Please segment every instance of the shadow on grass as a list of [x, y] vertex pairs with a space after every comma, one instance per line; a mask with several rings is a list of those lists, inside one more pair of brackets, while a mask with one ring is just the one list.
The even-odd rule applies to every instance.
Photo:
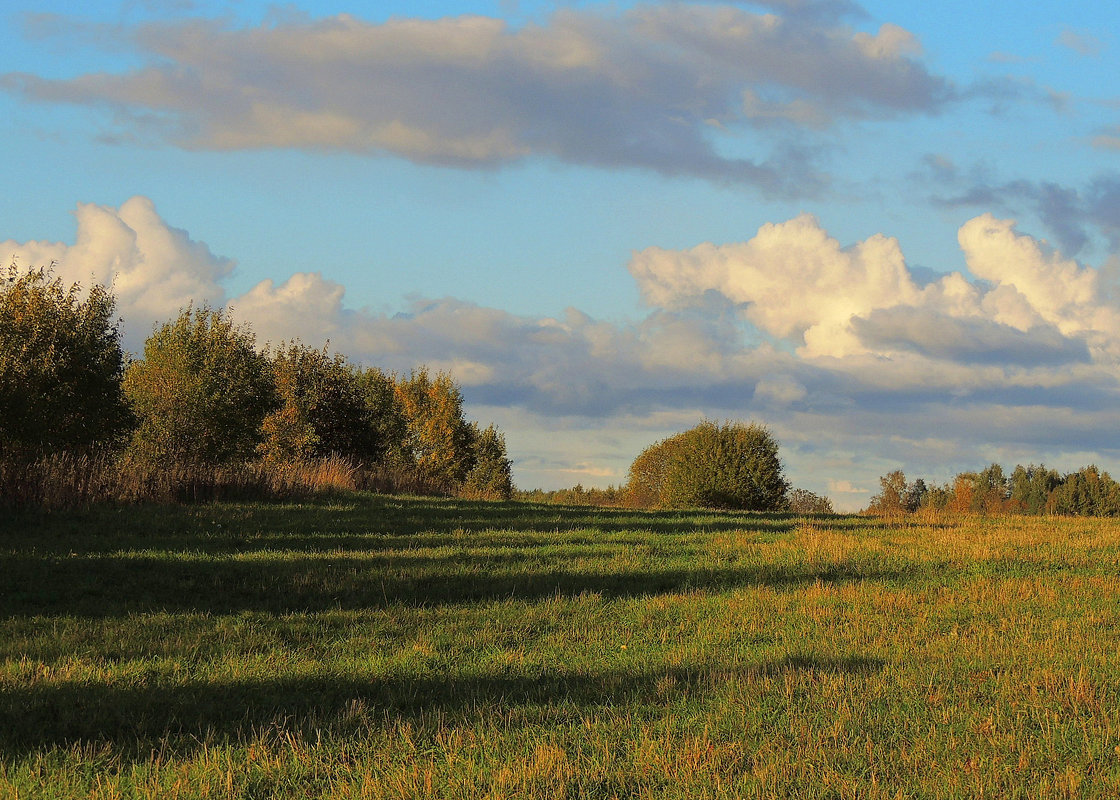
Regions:
[[[733, 553], [717, 562], [697, 544], [705, 534], [731, 531], [759, 542], [788, 535], [803, 519], [795, 516], [706, 512], [657, 512], [519, 503], [498, 503], [354, 494], [345, 501], [326, 499], [301, 505], [239, 504], [94, 509], [81, 512], [20, 516], [0, 523], [0, 618], [67, 615], [102, 617], [165, 611], [221, 614], [243, 611], [290, 613], [387, 607], [400, 604], [426, 606], [504, 599], [530, 600], [587, 593], [624, 597], [758, 585], [778, 587], [816, 581], [843, 581], [902, 577], [875, 564], [741, 565]], [[842, 529], [866, 518], [828, 517], [829, 527]]]
[[287, 554], [269, 559], [232, 559], [162, 558], [130, 555], [51, 559], [26, 556], [0, 557], [0, 574], [5, 574], [5, 587], [0, 590], [0, 618], [51, 616], [107, 617], [159, 612], [226, 614], [248, 611], [282, 614], [382, 608], [401, 605], [425, 607], [511, 599], [529, 601], [594, 593], [610, 599], [694, 591], [726, 591], [748, 586], [791, 587], [819, 581], [829, 583], [869, 580], [896, 580], [907, 576], [872, 563], [728, 565], [683, 565], [667, 561], [634, 567], [604, 559], [570, 566], [558, 556], [477, 558], [452, 553], [444, 558], [392, 558], [358, 555]]
[[479, 715], [496, 712], [505, 715], [518, 708], [556, 714], [573, 709], [608, 705], [621, 708], [668, 703], [685, 695], [701, 697], [733, 690], [735, 685], [794, 674], [811, 680], [818, 674], [870, 675], [885, 666], [881, 660], [861, 657], [822, 659], [807, 655], [793, 655], [780, 660], [731, 669], [703, 666], [636, 671], [619, 669], [591, 674], [556, 670], [541, 676], [394, 677], [364, 680], [335, 675], [221, 683], [129, 686], [81, 683], [7, 691], [0, 696], [0, 752], [12, 757], [34, 750], [83, 744], [110, 744], [121, 757], [145, 759], [165, 744], [188, 751], [205, 743], [244, 742], [273, 728], [293, 732], [311, 740], [334, 731], [346, 735], [359, 728], [374, 728], [439, 712], [475, 721]]
[[[187, 549], [209, 553], [238, 552], [263, 546], [275, 549], [326, 549], [408, 547], [421, 535], [426, 547], [461, 544], [463, 536], [494, 532], [514, 532], [538, 545], [569, 536], [669, 535], [742, 531], [762, 536], [780, 536], [794, 529], [804, 518], [786, 514], [758, 514], [699, 511], [651, 511], [509, 502], [502, 503], [426, 498], [403, 498], [357, 493], [348, 500], [327, 499], [295, 505], [275, 504], [230, 504], [96, 508], [78, 512], [20, 513], [0, 521], [0, 549], [34, 547], [38, 553], [111, 552], [133, 548]], [[868, 523], [866, 517], [828, 517], [830, 528]]]

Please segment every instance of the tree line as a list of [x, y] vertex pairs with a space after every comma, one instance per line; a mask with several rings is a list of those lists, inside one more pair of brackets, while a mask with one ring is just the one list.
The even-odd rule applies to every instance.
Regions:
[[256, 475], [279, 474], [290, 467], [333, 459], [346, 465], [347, 474], [376, 475], [380, 486], [395, 485], [481, 498], [506, 499], [513, 489], [504, 436], [494, 425], [483, 427], [464, 418], [462, 391], [449, 375], [420, 367], [403, 376], [353, 364], [343, 355], [295, 341], [259, 347], [250, 327], [236, 324], [225, 310], [191, 305], [152, 331], [139, 358], [130, 358], [122, 349], [114, 295], [99, 284], [84, 293], [78, 284], [67, 285], [48, 268], [21, 270], [13, 263], [0, 281], [0, 466], [8, 496], [16, 484], [28, 485], [27, 472], [66, 458], [150, 473], [156, 471], [198, 474], [252, 464]]
[[1063, 474], [1042, 465], [1016, 466], [1009, 476], [1001, 465], [993, 463], [982, 471], [958, 473], [953, 480], [941, 485], [928, 484], [921, 477], [909, 483], [901, 470], [894, 471], [880, 478], [881, 491], [871, 499], [867, 512], [876, 514], [891, 515], [916, 512], [921, 509], [944, 510], [960, 513], [1049, 515], [1110, 517], [1120, 515], [1120, 483], [1094, 465]]

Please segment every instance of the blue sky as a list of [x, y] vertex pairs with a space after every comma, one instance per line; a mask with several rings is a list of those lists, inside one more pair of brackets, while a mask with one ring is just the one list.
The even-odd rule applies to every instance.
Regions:
[[774, 428], [794, 484], [828, 494], [843, 508], [858, 508], [892, 468], [938, 480], [995, 461], [1118, 469], [1120, 167], [1120, 10], [1109, 4], [856, 2], [852, 0], [767, 0], [763, 2], [481, 2], [379, 3], [356, 9], [323, 2], [285, 4], [141, 0], [85, 4], [9, 1], [1, 10], [9, 34], [0, 62], [0, 118], [8, 192], [0, 200], [0, 242], [23, 265], [54, 261], [69, 279], [114, 281], [130, 347], [189, 299], [229, 305], [265, 339], [323, 340], [360, 362], [402, 371], [422, 363], [451, 371], [462, 384], [473, 416], [504, 427], [521, 487], [618, 484], [642, 447], [704, 417], [758, 420]]

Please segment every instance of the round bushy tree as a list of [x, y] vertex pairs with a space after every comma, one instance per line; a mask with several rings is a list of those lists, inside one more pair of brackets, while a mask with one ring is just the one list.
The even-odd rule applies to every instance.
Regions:
[[59, 450], [84, 452], [118, 443], [132, 422], [121, 388], [125, 360], [120, 344], [119, 323], [114, 318], [115, 300], [108, 288], [96, 284], [85, 294], [77, 283], [67, 286], [48, 269], [21, 271], [14, 263], [0, 280], [0, 454], [33, 456]]
[[140, 421], [133, 438], [133, 452], [142, 459], [214, 465], [251, 459], [260, 440], [262, 419], [277, 404], [269, 360], [256, 349], [255, 338], [250, 329], [234, 324], [225, 312], [207, 307], [186, 307], [175, 321], [162, 325], [145, 342], [143, 360], [131, 364], [125, 376], [124, 389]]
[[651, 446], [637, 458], [630, 470], [630, 494], [635, 498], [656, 496], [658, 505], [669, 507], [697, 507], [760, 511], [778, 511], [787, 509], [787, 493], [789, 489], [778, 454], [778, 442], [766, 428], [758, 425], [729, 422], [721, 425], [704, 420], [694, 428]]
[[687, 438], [686, 433], [681, 433], [656, 443], [646, 448], [630, 465], [626, 487], [627, 504], [640, 507], [652, 507], [666, 504], [665, 491], [674, 453], [685, 445]]

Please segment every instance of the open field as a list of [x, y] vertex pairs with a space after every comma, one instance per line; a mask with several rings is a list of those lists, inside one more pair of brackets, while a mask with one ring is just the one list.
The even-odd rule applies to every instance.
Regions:
[[353, 495], [296, 505], [231, 504], [111, 509], [0, 519], [0, 797], [410, 798], [1120, 797], [1120, 523], [1091, 519], [969, 518], [885, 520], [633, 511]]

